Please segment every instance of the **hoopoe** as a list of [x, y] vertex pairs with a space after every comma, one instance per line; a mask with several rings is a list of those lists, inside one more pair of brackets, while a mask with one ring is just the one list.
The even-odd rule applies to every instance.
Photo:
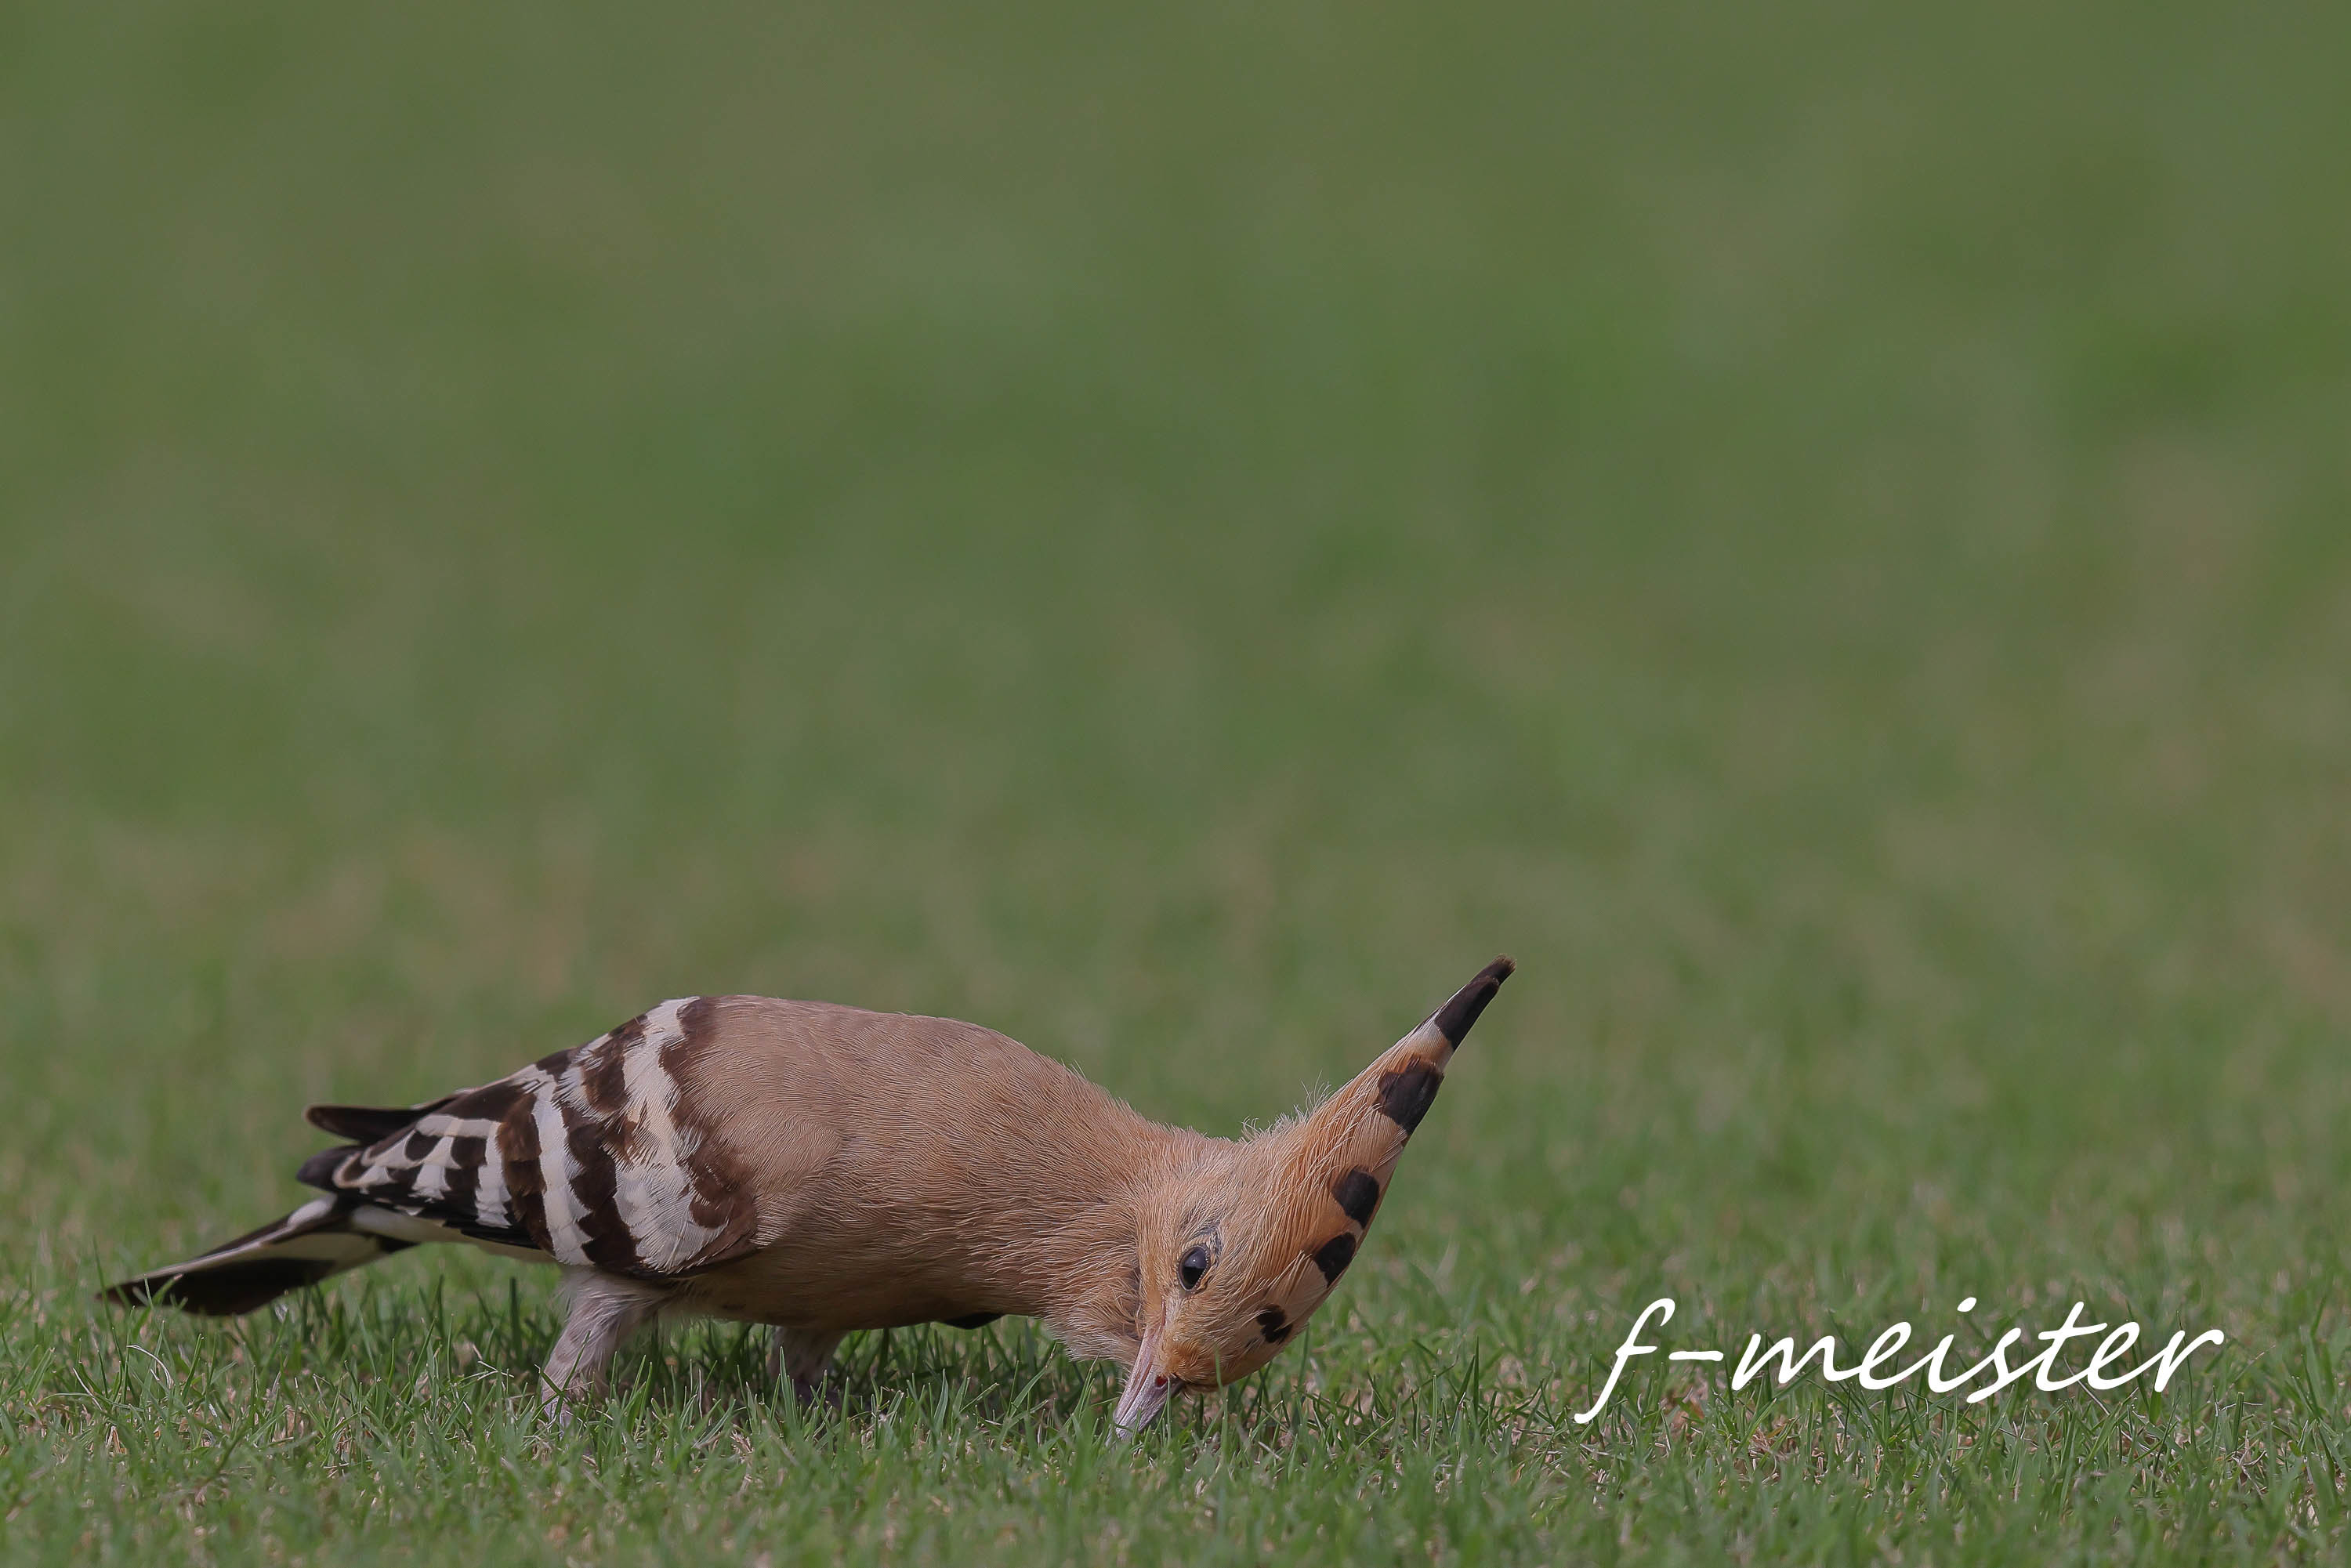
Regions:
[[541, 1401], [550, 1414], [601, 1390], [610, 1361], [632, 1333], [657, 1314], [703, 1315], [773, 1326], [779, 1368], [809, 1395], [848, 1332], [935, 1322], [972, 1329], [1010, 1313], [1040, 1318], [1076, 1358], [1114, 1360], [1129, 1370], [1113, 1423], [1131, 1436], [1180, 1390], [1217, 1388], [1270, 1362], [1330, 1293], [1356, 1255], [1407, 1141], [1431, 1105], [1454, 1051], [1515, 966], [1500, 957], [1320, 1107], [1236, 1142], [1150, 1122], [1080, 1075], [993, 1030], [954, 1020], [739, 995], [670, 1000], [580, 1048], [559, 1051], [496, 1082], [405, 1108], [313, 1105], [308, 1121], [345, 1142], [304, 1162], [298, 1178], [322, 1194], [278, 1220], [193, 1259], [110, 1287], [107, 1299], [231, 1316], [420, 1242], [457, 1241], [565, 1269], [570, 1313], [542, 1372]]

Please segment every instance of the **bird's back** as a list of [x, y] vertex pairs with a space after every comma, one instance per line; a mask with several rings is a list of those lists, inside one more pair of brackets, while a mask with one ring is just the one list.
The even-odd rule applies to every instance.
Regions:
[[1056, 1239], [1170, 1145], [1205, 1141], [1146, 1120], [1071, 1069], [992, 1030], [956, 1020], [754, 997], [716, 998], [706, 1016], [707, 1046], [679, 1063], [680, 1104], [710, 1127], [710, 1143], [741, 1164], [758, 1207], [758, 1246], [694, 1284], [695, 1304], [718, 1313], [847, 1329], [1022, 1311]]

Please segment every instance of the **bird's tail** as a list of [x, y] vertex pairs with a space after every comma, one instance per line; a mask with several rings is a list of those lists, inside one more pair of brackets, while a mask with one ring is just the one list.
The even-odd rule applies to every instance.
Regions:
[[286, 1293], [372, 1261], [410, 1243], [360, 1230], [351, 1221], [362, 1206], [353, 1198], [338, 1195], [317, 1197], [279, 1219], [186, 1261], [151, 1271], [104, 1289], [100, 1298], [128, 1306], [154, 1301], [206, 1316], [233, 1316], [251, 1312]]

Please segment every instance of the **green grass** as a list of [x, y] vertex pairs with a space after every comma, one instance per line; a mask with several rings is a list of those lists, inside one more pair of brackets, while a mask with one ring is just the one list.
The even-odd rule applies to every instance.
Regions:
[[[0, 7], [0, 1561], [2007, 1561], [2343, 1554], [2351, 1313], [2351, 118], [2341, 8], [1771, 8], [758, 9], [264, 7]], [[852, 1340], [839, 1416], [778, 1405], [737, 1331], [692, 1329], [643, 1347], [614, 1405], [559, 1434], [530, 1419], [527, 1376], [556, 1327], [544, 1274], [422, 1250], [232, 1328], [97, 1311], [89, 1291], [283, 1211], [309, 1100], [412, 1100], [489, 1078], [676, 993], [747, 989], [975, 1018], [1070, 1061], [1151, 1113], [1229, 1133], [1353, 1072], [1499, 949], [1521, 962], [1421, 1133], [1366, 1253], [1302, 1346], [1126, 1451], [1102, 1439], [1111, 1385], [1015, 1323]], [[2160, 1397], [1728, 1390], [1720, 1371], [1639, 1366], [1592, 1427], [1573, 1424], [1639, 1307], [1676, 1296], [1672, 1345], [1952, 1322], [1973, 1293], [1976, 1331], [2091, 1312], [2230, 1334]]]

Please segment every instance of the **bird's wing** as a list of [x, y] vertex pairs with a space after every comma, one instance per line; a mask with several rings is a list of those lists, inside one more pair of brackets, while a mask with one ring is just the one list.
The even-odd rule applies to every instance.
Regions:
[[585, 1045], [555, 1053], [498, 1082], [401, 1112], [318, 1106], [313, 1122], [345, 1137], [376, 1134], [372, 1141], [327, 1152], [304, 1166], [303, 1180], [477, 1241], [543, 1253], [560, 1262], [647, 1280], [681, 1279], [741, 1257], [758, 1245], [758, 1203], [739, 1162], [680, 1089], [680, 1069], [703, 1048], [715, 1023], [713, 998], [670, 1000]]

